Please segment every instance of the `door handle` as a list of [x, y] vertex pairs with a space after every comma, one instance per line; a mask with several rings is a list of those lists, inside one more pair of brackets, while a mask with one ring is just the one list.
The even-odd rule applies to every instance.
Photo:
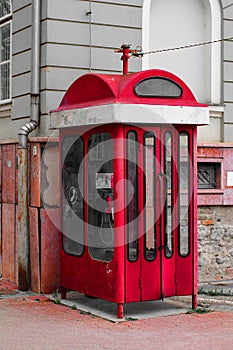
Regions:
[[158, 174], [160, 181], [161, 181], [163, 177], [164, 177], [164, 178], [166, 182], [166, 185], [168, 181], [168, 177], [164, 172], [163, 174], [162, 172]]

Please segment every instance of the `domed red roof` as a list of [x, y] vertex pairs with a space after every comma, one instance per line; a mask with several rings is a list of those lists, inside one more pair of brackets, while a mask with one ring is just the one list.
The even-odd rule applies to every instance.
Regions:
[[[80, 108], [99, 105], [116, 103], [139, 104], [182, 106], [205, 106], [198, 103], [190, 89], [182, 80], [172, 73], [162, 70], [154, 69], [148, 70], [125, 75], [95, 74], [90, 73], [82, 76], [75, 80], [68, 89], [56, 111]], [[177, 95], [167, 96], [164, 94], [161, 96], [152, 93], [151, 95], [137, 93], [137, 86], [139, 87], [142, 82], [147, 82], [151, 85], [150, 79], [159, 79], [162, 81], [167, 81], [177, 87], [177, 91], [181, 93]], [[141, 87], [142, 90], [143, 83]]]

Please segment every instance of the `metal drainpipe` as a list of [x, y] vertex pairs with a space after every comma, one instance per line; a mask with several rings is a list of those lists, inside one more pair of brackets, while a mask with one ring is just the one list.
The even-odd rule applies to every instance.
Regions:
[[29, 230], [28, 193], [28, 150], [27, 143], [29, 134], [38, 127], [40, 116], [40, 39], [40, 0], [32, 0], [32, 33], [31, 56], [31, 114], [30, 121], [21, 127], [18, 133], [18, 213], [18, 285], [20, 290], [28, 290], [30, 287], [30, 265]]

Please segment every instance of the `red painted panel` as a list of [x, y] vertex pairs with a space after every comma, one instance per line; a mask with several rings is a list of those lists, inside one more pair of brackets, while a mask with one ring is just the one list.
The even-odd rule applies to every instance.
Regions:
[[30, 223], [29, 221], [30, 227], [30, 257], [31, 277], [31, 290], [36, 293], [40, 293], [40, 247], [38, 219], [38, 209], [29, 207], [29, 217]]
[[18, 284], [18, 280], [19, 276], [18, 271], [18, 205], [16, 205], [15, 208], [15, 281], [14, 281], [17, 286]]
[[141, 279], [140, 268], [140, 260], [139, 260], [135, 262], [129, 262], [127, 258], [127, 254], [125, 254], [125, 298], [126, 302], [130, 302], [139, 301], [141, 300], [141, 282], [140, 277]]
[[224, 158], [223, 177], [224, 193], [224, 197], [223, 204], [226, 205], [233, 205], [233, 187], [231, 186], [232, 187], [227, 186], [227, 172], [233, 172], [233, 148], [228, 148], [230, 149], [224, 149]]
[[61, 277], [60, 282], [61, 286], [72, 290], [76, 290], [82, 293], [87, 293], [86, 283], [87, 275], [87, 262], [89, 258], [89, 254], [85, 252], [83, 256], [79, 258], [71, 255], [67, 255], [62, 248], [62, 243], [61, 245], [61, 262], [60, 269]]
[[210, 191], [212, 190], [209, 190], [208, 193], [203, 193], [203, 190], [202, 193], [198, 193], [198, 206], [205, 205], [203, 206], [214, 205], [223, 205], [223, 193], [217, 193], [219, 194]]
[[18, 204], [18, 154], [17, 145], [16, 148], [16, 157], [15, 172], [15, 203]]
[[50, 293], [56, 290], [60, 285], [60, 233], [57, 228], [57, 224], [60, 219], [60, 214], [59, 209], [50, 209], [46, 210], [44, 209], [40, 209], [41, 229], [41, 293]]
[[2, 171], [2, 202], [7, 203], [15, 203], [16, 197], [15, 190], [16, 192], [16, 148], [15, 144], [9, 144], [7, 145], [2, 145], [2, 160], [3, 164]]
[[223, 152], [222, 148], [210, 147], [204, 147], [198, 146], [197, 149], [197, 157], [204, 158], [223, 158]]
[[2, 205], [0, 202], [0, 275], [2, 275]]
[[86, 293], [90, 295], [102, 298], [106, 300], [118, 302], [118, 288], [119, 288], [118, 284], [121, 285], [121, 280], [124, 277], [119, 275], [119, 262], [114, 259], [110, 262], [106, 263], [106, 262], [94, 260], [89, 258], [87, 261], [88, 266], [87, 268], [86, 289]]
[[30, 198], [30, 205], [36, 207], [40, 207], [41, 205], [40, 187], [41, 179], [41, 145], [38, 143], [31, 143], [30, 146]]
[[2, 147], [0, 144], [0, 204], [2, 201], [2, 162], [3, 164], [2, 159]]
[[15, 232], [15, 204], [9, 204], [3, 203], [2, 206], [2, 263], [3, 277], [11, 282], [15, 282], [15, 268], [16, 260], [15, 251], [16, 247]]

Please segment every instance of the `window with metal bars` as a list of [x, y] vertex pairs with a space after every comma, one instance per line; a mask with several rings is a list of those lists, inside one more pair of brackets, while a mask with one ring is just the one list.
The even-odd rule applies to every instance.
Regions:
[[11, 93], [10, 89], [11, 83], [10, 78], [11, 80], [11, 25], [12, 17], [11, 0], [6, 0], [4, 1], [0, 1], [0, 102], [5, 102], [11, 99]]
[[198, 162], [198, 170], [197, 175], [198, 189], [216, 189], [220, 188], [221, 165], [220, 163], [216, 163]]

